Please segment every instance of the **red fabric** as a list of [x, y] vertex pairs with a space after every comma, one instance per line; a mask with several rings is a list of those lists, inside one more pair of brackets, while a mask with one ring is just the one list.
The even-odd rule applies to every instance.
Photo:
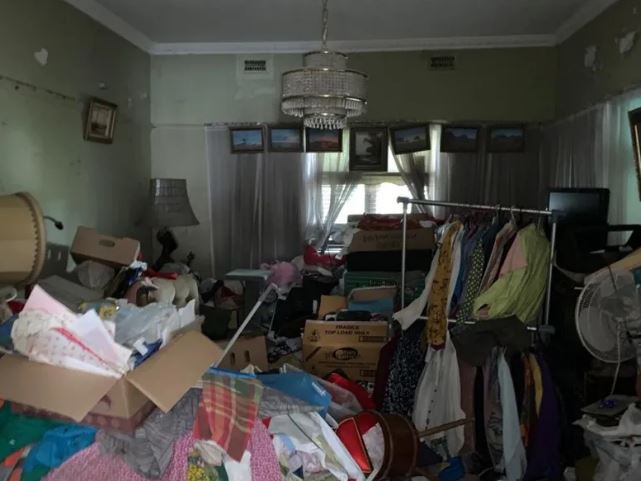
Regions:
[[[398, 230], [402, 229], [402, 217], [391, 215], [375, 215], [369, 214], [362, 217], [357, 227], [362, 230], [378, 231], [379, 230]], [[408, 217], [408, 229], [417, 229], [421, 228], [420, 223], [416, 220]]]
[[373, 469], [365, 446], [354, 417], [350, 417], [342, 420], [336, 430], [336, 434], [350, 454], [356, 462], [363, 473], [367, 475], [371, 473]]
[[306, 265], [314, 266], [318, 266], [330, 269], [341, 266], [346, 262], [346, 258], [336, 259], [336, 255], [326, 254], [322, 255], [318, 253], [314, 247], [308, 244], [304, 248], [304, 252], [303, 257]]
[[9, 303], [8, 301], [8, 305], [13, 314], [19, 314], [23, 309], [25, 304], [23, 302], [17, 301], [10, 301]]
[[354, 394], [364, 410], [372, 410], [376, 408], [374, 401], [365, 389], [359, 384], [353, 381], [347, 379], [336, 373], [332, 373], [327, 377], [327, 381], [337, 385], [349, 391]]
[[149, 268], [145, 271], [144, 275], [145, 277], [154, 278], [161, 278], [171, 280], [175, 280], [179, 277], [177, 273], [170, 272], [164, 273], [166, 272], [158, 272], [150, 268]]

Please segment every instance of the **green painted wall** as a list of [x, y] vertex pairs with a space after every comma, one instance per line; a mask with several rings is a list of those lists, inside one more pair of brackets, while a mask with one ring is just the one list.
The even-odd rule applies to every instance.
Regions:
[[[581, 110], [610, 96], [618, 94], [632, 86], [641, 84], [641, 0], [620, 0], [559, 46], [559, 50], [558, 116], [562, 117]], [[632, 51], [623, 56], [619, 52], [615, 39], [633, 30], [637, 30], [637, 42]], [[597, 71], [592, 71], [584, 66], [585, 49], [592, 45], [597, 46]]]
[[[105, 233], [132, 236], [141, 240], [144, 247], [149, 247], [151, 232], [140, 223], [150, 174], [150, 115], [149, 92], [150, 60], [149, 56], [61, 0], [5, 0], [0, 3], [0, 140], [0, 195], [20, 191], [30, 191], [39, 201], [44, 211], [64, 222], [65, 230], [61, 233], [48, 224], [49, 241], [69, 244], [78, 225], [94, 226]], [[106, 145], [83, 141], [83, 111], [86, 99], [96, 95], [120, 106], [114, 144]], [[42, 67], [33, 57], [42, 47], [49, 51], [48, 65]], [[39, 88], [18, 87], [5, 76], [34, 85]], [[45, 89], [62, 94], [70, 99], [47, 93]], [[106, 89], [98, 88], [104, 82]]]
[[[369, 74], [369, 113], [362, 120], [475, 120], [542, 121], [554, 118], [557, 59], [555, 48], [525, 48], [451, 51], [446, 53], [456, 55], [457, 67], [455, 71], [435, 72], [429, 70], [429, 56], [435, 52], [360, 53], [350, 55], [350, 66]], [[218, 121], [225, 122], [255, 121], [274, 122], [283, 119], [279, 108], [280, 78], [283, 71], [302, 65], [302, 55], [273, 55], [274, 73], [268, 78], [242, 78], [237, 75], [237, 55], [157, 56], [152, 58], [152, 121], [155, 125], [174, 124], [199, 124]]]

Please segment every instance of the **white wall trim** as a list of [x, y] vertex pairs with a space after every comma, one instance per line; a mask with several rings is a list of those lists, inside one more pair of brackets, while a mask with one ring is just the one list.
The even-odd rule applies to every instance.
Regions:
[[141, 32], [94, 0], [63, 0], [79, 10], [123, 38], [127, 40], [145, 52], [149, 53], [153, 50], [154, 42]]
[[[463, 49], [496, 48], [505, 48], [554, 46], [557, 38], [553, 35], [519, 35], [515, 36], [456, 37], [442, 38], [427, 38], [349, 41], [329, 41], [329, 47], [344, 52], [375, 52], [398, 51]], [[252, 43], [238, 42], [224, 43], [220, 42], [202, 43], [156, 43], [150, 53], [158, 55], [217, 54], [287, 53], [302, 53], [319, 48], [319, 41], [306, 41], [304, 42], [258, 42]]]
[[618, 0], [590, 0], [578, 10], [556, 30], [556, 43], [560, 44], [564, 42], [586, 25], [597, 17], [608, 8], [618, 2]]
[[[465, 37], [418, 38], [379, 40], [333, 41], [329, 46], [343, 52], [370, 52], [432, 50], [538, 47], [551, 47], [562, 43], [618, 0], [589, 0], [587, 4], [578, 10], [572, 17], [562, 24], [554, 34]], [[287, 42], [216, 42], [194, 43], [189, 42], [169, 43], [155, 42], [131, 25], [94, 0], [63, 0], [151, 55], [230, 54], [286, 53], [301, 53], [316, 49], [320, 46], [318, 41]]]

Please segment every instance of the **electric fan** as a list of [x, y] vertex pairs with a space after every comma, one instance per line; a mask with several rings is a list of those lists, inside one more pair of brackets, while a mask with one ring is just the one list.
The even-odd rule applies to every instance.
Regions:
[[579, 337], [585, 348], [596, 358], [607, 363], [622, 363], [635, 357], [635, 350], [629, 338], [626, 326], [626, 321], [641, 318], [641, 306], [637, 286], [633, 275], [630, 271], [616, 272], [605, 270], [590, 281], [585, 287], [581, 293], [576, 306], [575, 315], [576, 326]]

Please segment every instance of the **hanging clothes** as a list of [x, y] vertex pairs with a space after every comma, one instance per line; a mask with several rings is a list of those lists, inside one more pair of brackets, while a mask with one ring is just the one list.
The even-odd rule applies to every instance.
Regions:
[[460, 240], [459, 236], [463, 225], [459, 222], [455, 222], [449, 228], [443, 239], [438, 263], [428, 298], [427, 323], [425, 331], [425, 339], [427, 344], [436, 348], [444, 347], [448, 322], [447, 317], [449, 304], [453, 290], [450, 286], [452, 279], [456, 280], [457, 267], [453, 267], [457, 259], [460, 266], [460, 249], [456, 248]]
[[414, 405], [415, 393], [425, 362], [425, 348], [422, 337], [425, 326], [425, 320], [417, 320], [410, 328], [401, 333], [392, 361], [384, 397], [382, 411], [386, 413], [393, 413], [411, 416]]
[[516, 234], [518, 229], [513, 222], [508, 222], [503, 227], [496, 235], [490, 256], [487, 263], [481, 284], [480, 291], [482, 293], [486, 291], [495, 281], [498, 275], [504, 250], [507, 244]]
[[[447, 332], [443, 350], [429, 346], [425, 359], [425, 367], [422, 373], [416, 393], [412, 418], [417, 429], [422, 430], [465, 418], [465, 413], [461, 407], [461, 386], [459, 368], [456, 350]], [[442, 438], [446, 439], [449, 455], [456, 456], [464, 445], [464, 428], [460, 426], [429, 438], [430, 442]]]
[[478, 319], [505, 317], [516, 315], [523, 323], [528, 323], [534, 320], [544, 298], [549, 263], [550, 249], [550, 244], [542, 230], [533, 224], [519, 231], [513, 244], [500, 270], [499, 279], [486, 291], [477, 298], [474, 304], [474, 317]]
[[465, 284], [461, 306], [457, 313], [457, 321], [462, 322], [471, 319], [475, 300], [479, 293], [485, 264], [485, 258], [482, 239], [478, 239], [469, 259], [470, 264], [468, 277]]
[[502, 410], [502, 445], [503, 457], [501, 463], [505, 470], [506, 481], [521, 481], [526, 470], [527, 465], [525, 449], [522, 442], [518, 409], [516, 400], [514, 387], [509, 367], [502, 352], [498, 356], [498, 375], [500, 395]]

